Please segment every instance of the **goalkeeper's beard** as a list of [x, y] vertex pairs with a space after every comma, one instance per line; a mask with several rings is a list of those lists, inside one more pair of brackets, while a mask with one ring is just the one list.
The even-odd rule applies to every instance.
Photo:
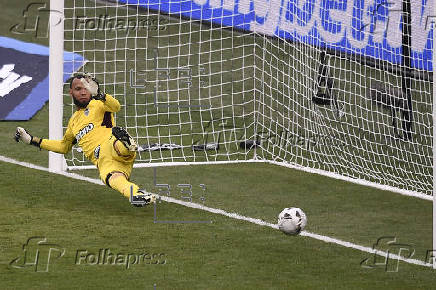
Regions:
[[73, 101], [75, 105], [79, 108], [86, 108], [90, 101], [90, 100], [84, 102], [80, 102], [80, 101], [73, 97]]

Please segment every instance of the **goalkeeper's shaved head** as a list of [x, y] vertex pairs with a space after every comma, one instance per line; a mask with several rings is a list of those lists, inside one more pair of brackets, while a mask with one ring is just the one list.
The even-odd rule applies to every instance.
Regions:
[[77, 75], [75, 76], [70, 78], [70, 88], [69, 92], [73, 99], [74, 104], [80, 109], [81, 108], [86, 108], [89, 103], [91, 100], [91, 95], [89, 91], [84, 87], [82, 82], [81, 81], [82, 78], [84, 78], [84, 75]]
[[84, 74], [77, 74], [73, 76], [68, 79], [67, 82], [69, 82], [69, 86], [70, 88], [71, 89], [73, 85], [73, 81], [76, 79], [80, 79], [79, 80], [85, 77]]

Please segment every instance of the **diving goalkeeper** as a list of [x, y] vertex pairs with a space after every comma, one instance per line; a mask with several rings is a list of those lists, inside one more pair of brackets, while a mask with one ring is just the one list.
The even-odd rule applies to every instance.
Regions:
[[134, 206], [143, 206], [156, 201], [156, 196], [143, 191], [135, 184], [129, 181], [130, 176], [136, 154], [137, 145], [133, 138], [122, 127], [114, 127], [114, 113], [120, 111], [120, 103], [112, 96], [101, 91], [98, 82], [89, 74], [80, 74], [70, 78], [69, 93], [72, 97], [77, 110], [70, 119], [65, 133], [62, 140], [55, 140], [43, 139], [33, 136], [20, 126], [16, 129], [15, 140], [47, 150], [63, 154], [68, 153], [76, 142], [82, 148], [85, 155], [99, 170], [101, 180], [110, 187], [116, 190], [129, 199]]

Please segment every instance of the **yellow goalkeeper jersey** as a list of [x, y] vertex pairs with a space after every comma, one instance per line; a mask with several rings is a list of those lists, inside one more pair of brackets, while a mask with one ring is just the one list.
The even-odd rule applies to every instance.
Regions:
[[106, 94], [106, 101], [96, 100], [91, 100], [86, 108], [82, 108], [76, 111], [70, 119], [68, 123], [68, 126], [62, 140], [53, 140], [43, 139], [40, 146], [41, 148], [59, 153], [64, 154], [70, 151], [73, 145], [77, 143], [82, 149], [86, 157], [95, 164], [97, 160], [101, 143], [104, 141], [109, 139], [111, 135], [111, 128], [115, 126], [113, 113], [120, 111], [120, 103], [110, 95]]

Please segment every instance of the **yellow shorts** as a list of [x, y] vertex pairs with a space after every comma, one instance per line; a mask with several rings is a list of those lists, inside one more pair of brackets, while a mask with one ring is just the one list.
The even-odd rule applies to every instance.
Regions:
[[134, 161], [136, 156], [136, 152], [129, 152], [129, 155], [123, 156], [119, 156], [114, 147], [114, 143], [116, 139], [112, 134], [109, 139], [101, 144], [99, 154], [97, 161], [97, 168], [99, 169], [100, 175], [101, 180], [106, 184], [106, 180], [109, 173], [116, 172], [120, 172], [125, 174], [127, 179], [129, 180], [132, 169]]

